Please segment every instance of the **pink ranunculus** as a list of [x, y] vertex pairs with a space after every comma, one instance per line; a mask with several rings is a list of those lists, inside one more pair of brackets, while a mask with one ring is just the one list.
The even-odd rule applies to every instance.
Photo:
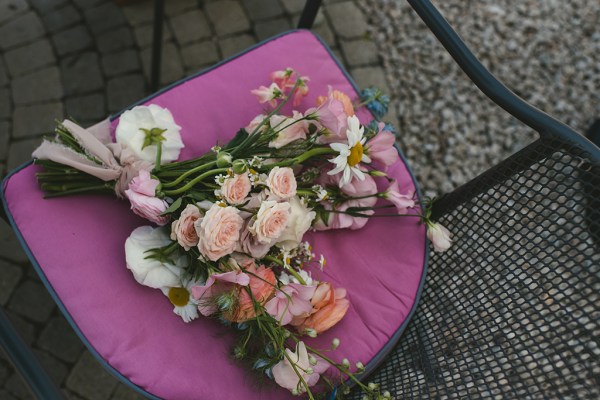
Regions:
[[326, 282], [321, 282], [317, 287], [311, 301], [313, 308], [311, 315], [304, 320], [301, 324], [296, 326], [297, 331], [302, 333], [307, 329], [314, 329], [319, 334], [329, 329], [339, 322], [345, 315], [351, 303], [346, 298], [346, 290], [342, 288], [334, 289], [330, 283]]
[[378, 124], [379, 132], [365, 144], [364, 151], [367, 156], [373, 161], [371, 162], [379, 163], [385, 167], [387, 167], [399, 160], [399, 156], [398, 152], [394, 146], [395, 141], [395, 137], [391, 132], [384, 130], [385, 124], [381, 122]]
[[[262, 124], [262, 123], [265, 119], [267, 116], [264, 114], [258, 114], [244, 129], [250, 134], [252, 134], [257, 127]], [[264, 124], [261, 129], [259, 129], [258, 133], [262, 132], [265, 128]]]
[[160, 215], [168, 208], [168, 204], [163, 200], [155, 197], [155, 191], [160, 182], [151, 178], [150, 173], [143, 169], [139, 171], [138, 176], [132, 179], [129, 185], [129, 189], [125, 190], [125, 196], [130, 200], [131, 208], [134, 213], [159, 225], [164, 225], [169, 221], [169, 217]]
[[313, 307], [310, 301], [314, 294], [316, 287], [303, 285], [294, 283], [291, 283], [282, 287], [276, 292], [274, 297], [265, 304], [265, 310], [280, 322], [281, 326], [289, 324], [294, 317], [301, 318], [305, 318], [309, 316], [313, 309]]
[[210, 275], [204, 285], [192, 286], [192, 297], [200, 302], [198, 308], [202, 315], [208, 316], [218, 311], [214, 299], [221, 294], [230, 291], [235, 290], [236, 285], [243, 286], [248, 286], [250, 282], [250, 276], [240, 270]]
[[188, 204], [181, 214], [179, 219], [173, 222], [171, 226], [171, 233], [170, 238], [177, 241], [186, 251], [198, 244], [198, 236], [195, 229], [195, 222], [203, 216], [200, 210], [196, 205]]
[[252, 187], [248, 172], [245, 172], [241, 174], [235, 174], [231, 177], [226, 178], [221, 189], [221, 195], [226, 202], [232, 205], [238, 205], [243, 203], [251, 190]]
[[258, 100], [261, 104], [268, 102], [272, 107], [276, 107], [277, 103], [277, 99], [282, 96], [282, 90], [276, 83], [272, 83], [269, 87], [261, 86], [257, 89], [251, 90], [251, 93], [257, 96]]
[[240, 238], [236, 247], [236, 252], [244, 253], [254, 258], [259, 259], [264, 257], [269, 251], [271, 247], [271, 243], [260, 243], [257, 239], [255, 235], [250, 231], [249, 226], [252, 223], [250, 218], [246, 220], [240, 234]]
[[447, 250], [451, 247], [452, 242], [451, 238], [450, 233], [447, 228], [442, 225], [438, 223], [427, 223], [427, 237], [431, 242], [433, 246], [435, 251], [439, 252], [443, 252]]
[[243, 224], [243, 220], [239, 214], [239, 210], [231, 206], [223, 207], [215, 203], [207, 212], [201, 220], [196, 221], [195, 227], [199, 238], [198, 247], [200, 253], [209, 259], [215, 261], [224, 256], [230, 254], [234, 251], [240, 236], [240, 231]]
[[306, 135], [309, 129], [309, 122], [306, 120], [301, 120], [304, 116], [300, 113], [296, 111], [293, 111], [293, 116], [290, 118], [280, 115], [273, 115], [270, 119], [270, 124], [273, 129], [278, 132], [276, 137], [269, 143], [269, 147], [276, 148], [280, 148], [296, 140], [302, 139], [306, 139]]
[[260, 243], [272, 243], [278, 239], [285, 229], [288, 223], [290, 214], [290, 204], [286, 202], [279, 203], [275, 201], [268, 200], [263, 201], [256, 216], [256, 219], [250, 229]]
[[329, 364], [317, 356], [313, 356], [317, 361], [316, 366], [309, 363], [309, 355], [303, 341], [297, 343], [295, 353], [289, 349], [285, 349], [287, 357], [284, 358], [272, 368], [273, 377], [278, 385], [291, 391], [305, 392], [306, 388], [300, 383], [301, 381], [296, 371], [300, 374], [307, 386], [312, 387], [317, 383], [321, 375], [329, 368]]
[[272, 270], [262, 265], [257, 267], [253, 262], [245, 267], [245, 271], [250, 277], [249, 287], [252, 294], [252, 297], [245, 288], [241, 288], [239, 292], [237, 308], [234, 310], [229, 319], [233, 322], [243, 322], [256, 317], [254, 302], [264, 305], [270, 300], [275, 290], [277, 280]]
[[270, 194], [281, 200], [287, 200], [296, 195], [297, 186], [297, 182], [292, 168], [286, 167], [274, 167], [270, 172], [266, 180], [266, 184], [270, 191]]
[[384, 193], [382, 197], [386, 199], [396, 206], [397, 212], [400, 214], [405, 214], [408, 208], [413, 208], [415, 205], [414, 196], [414, 192], [409, 192], [406, 194], [401, 194], [399, 191], [399, 186], [396, 180], [392, 180], [389, 186]]

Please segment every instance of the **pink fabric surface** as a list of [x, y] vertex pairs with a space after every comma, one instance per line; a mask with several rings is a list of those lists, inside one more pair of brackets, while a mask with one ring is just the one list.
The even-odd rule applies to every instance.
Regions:
[[[227, 328], [206, 317], [185, 325], [172, 311], [172, 306], [160, 291], [138, 285], [125, 266], [124, 241], [135, 227], [149, 224], [132, 213], [127, 202], [106, 196], [84, 196], [44, 200], [35, 180], [36, 166], [30, 166], [11, 176], [4, 189], [9, 211], [35, 259], [81, 331], [101, 357], [135, 384], [158, 397], [169, 399], [280, 399], [293, 397], [288, 391], [276, 388], [259, 389], [244, 368], [230, 360], [228, 353], [233, 337]], [[366, 365], [388, 341], [405, 319], [413, 305], [422, 274], [425, 254], [425, 231], [415, 218], [374, 218], [360, 231], [332, 231], [309, 234], [315, 253], [325, 255], [328, 264], [324, 274], [337, 287], [346, 287], [352, 305], [343, 321], [316, 341], [327, 348], [333, 337], [341, 338], [341, 347], [331, 355], [337, 360], [346, 357], [353, 363], [360, 360]], [[219, 140], [226, 141], [263, 109], [249, 90], [267, 84], [270, 71], [291, 66], [311, 78], [309, 95], [298, 109], [303, 110], [314, 104], [316, 96], [327, 93], [327, 83], [347, 93], [354, 93], [353, 88], [321, 43], [310, 32], [298, 31], [275, 39], [210, 72], [190, 80], [148, 101], [169, 108], [180, 127], [186, 147], [181, 154], [182, 160], [205, 152]], [[414, 185], [404, 165], [400, 162], [391, 167], [390, 174], [398, 180], [402, 189], [414, 191]], [[370, 118], [365, 112], [359, 115], [364, 123]]]

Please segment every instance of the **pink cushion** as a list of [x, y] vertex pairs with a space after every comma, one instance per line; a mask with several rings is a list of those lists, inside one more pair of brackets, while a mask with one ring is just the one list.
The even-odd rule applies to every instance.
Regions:
[[[187, 325], [172, 313], [171, 305], [161, 292], [138, 285], [125, 267], [124, 242], [133, 229], [147, 223], [130, 212], [128, 203], [109, 196], [85, 196], [44, 200], [34, 177], [37, 167], [29, 165], [8, 177], [3, 186], [7, 209], [30, 252], [33, 263], [39, 267], [51, 291], [55, 293], [93, 351], [135, 385], [156, 396], [169, 399], [277, 399], [290, 397], [289, 392], [271, 387], [260, 390], [243, 367], [232, 362], [228, 355], [232, 340], [229, 330], [212, 319], [203, 318]], [[344, 320], [317, 341], [327, 348], [332, 338], [341, 338], [341, 347], [331, 355], [336, 360], [346, 357], [352, 362], [369, 363], [404, 323], [415, 303], [424, 270], [426, 249], [425, 230], [414, 218], [374, 218], [360, 231], [330, 231], [309, 235], [316, 253], [327, 257], [326, 277], [337, 287], [346, 287], [352, 304]], [[223, 142], [263, 110], [249, 90], [267, 83], [270, 71], [291, 66], [310, 78], [310, 94], [299, 108], [303, 110], [314, 104], [316, 96], [327, 92], [328, 84], [347, 93], [355, 94], [355, 90], [323, 44], [308, 31], [296, 31], [276, 38], [210, 71], [179, 84], [147, 101], [169, 108], [180, 126], [186, 147], [182, 153], [183, 160], [205, 152], [218, 141]], [[402, 189], [415, 190], [415, 185], [405, 165], [399, 161], [389, 173], [398, 180]], [[364, 110], [358, 115], [364, 123], [371, 118]]]

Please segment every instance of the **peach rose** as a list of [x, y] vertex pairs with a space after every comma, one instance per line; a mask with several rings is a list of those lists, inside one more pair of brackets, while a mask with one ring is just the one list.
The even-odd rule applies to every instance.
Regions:
[[275, 291], [276, 279], [272, 270], [261, 265], [258, 269], [253, 262], [244, 270], [250, 277], [249, 288], [252, 294], [251, 298], [246, 288], [240, 288], [238, 300], [238, 305], [231, 317], [231, 321], [236, 322], [242, 322], [254, 318], [256, 315], [252, 297], [261, 305], [264, 305], [273, 295]]
[[196, 205], [188, 204], [181, 214], [179, 219], [173, 222], [171, 226], [171, 232], [170, 239], [175, 240], [187, 251], [192, 247], [198, 245], [198, 236], [195, 227], [195, 222], [203, 216], [200, 210]]
[[209, 259], [215, 261], [224, 256], [230, 254], [234, 251], [240, 235], [240, 231], [243, 224], [243, 220], [239, 214], [239, 210], [233, 207], [224, 207], [214, 204], [207, 212], [203, 219], [196, 221], [195, 228], [199, 238], [198, 247], [200, 253]]
[[266, 182], [271, 194], [282, 200], [287, 200], [296, 195], [297, 183], [293, 170], [288, 167], [274, 167], [270, 172]]
[[271, 243], [279, 238], [287, 226], [290, 215], [290, 204], [286, 202], [279, 203], [275, 201], [267, 200], [262, 202], [256, 217], [254, 224], [250, 227], [250, 231], [254, 234], [260, 243]]
[[241, 174], [235, 174], [231, 177], [226, 178], [222, 186], [221, 190], [221, 194], [227, 203], [234, 205], [238, 205], [243, 203], [248, 195], [251, 189], [251, 182], [249, 178], [248, 172]]
[[342, 288], [334, 289], [330, 283], [325, 282], [321, 282], [318, 286], [311, 300], [313, 307], [313, 313], [307, 318], [302, 321], [292, 321], [292, 324], [297, 325], [298, 332], [302, 333], [309, 328], [314, 329], [319, 334], [329, 329], [339, 322], [345, 315], [349, 307], [350, 303], [346, 298], [346, 290]]

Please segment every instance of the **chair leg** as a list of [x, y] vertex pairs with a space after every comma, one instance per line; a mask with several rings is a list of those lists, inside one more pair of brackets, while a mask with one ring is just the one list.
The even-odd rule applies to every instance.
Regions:
[[64, 399], [57, 387], [48, 375], [30, 349], [17, 332], [12, 324], [8, 319], [4, 312], [0, 307], [0, 347], [2, 347], [13, 364], [28, 384], [35, 398], [49, 400], [60, 400]]
[[305, 4], [304, 8], [298, 23], [298, 29], [311, 29], [315, 19], [320, 7], [322, 0], [307, 0]]
[[152, 58], [151, 65], [151, 81], [150, 88], [152, 93], [156, 92], [158, 89], [160, 81], [160, 74], [162, 54], [162, 32], [164, 20], [164, 0], [154, 0], [154, 15], [153, 38]]
[[596, 119], [588, 129], [585, 136], [597, 146], [600, 147], [600, 119]]

